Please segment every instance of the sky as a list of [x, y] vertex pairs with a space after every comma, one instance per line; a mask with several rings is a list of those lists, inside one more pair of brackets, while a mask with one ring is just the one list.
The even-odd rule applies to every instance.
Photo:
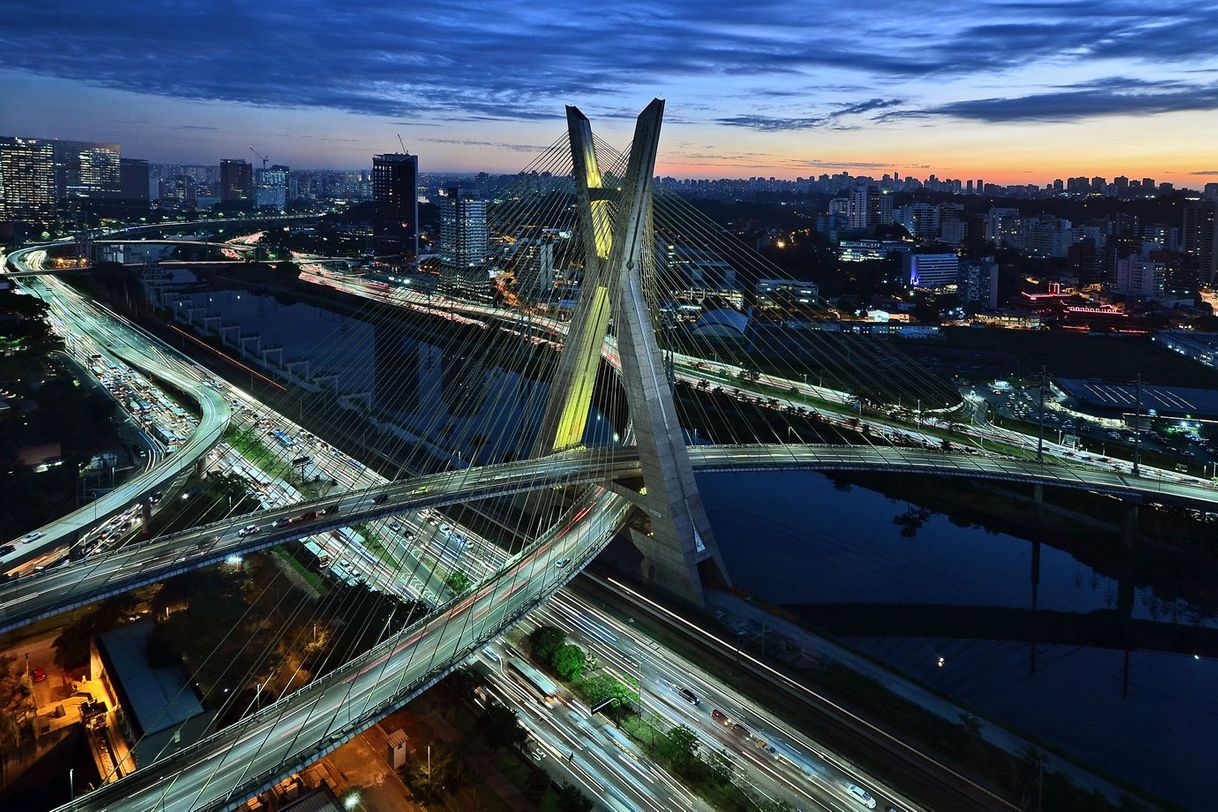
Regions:
[[838, 172], [972, 178], [1005, 183], [1040, 183], [1073, 175], [1149, 177], [1195, 188], [1218, 179], [1218, 1], [1171, 4], [1158, 0], [1023, 0], [950, 3], [915, 0], [656, 0], [649, 2], [438, 0], [432, 3], [311, 0], [141, 0], [0, 0], [0, 135], [119, 142], [125, 156], [167, 162], [212, 164], [234, 156], [257, 162], [249, 146], [293, 168], [367, 168], [375, 152], [397, 151], [399, 134], [424, 171], [517, 171], [564, 132], [563, 105], [579, 105], [600, 135], [621, 147], [629, 141], [633, 117], [656, 95], [667, 101], [658, 172], [679, 177], [813, 176]]

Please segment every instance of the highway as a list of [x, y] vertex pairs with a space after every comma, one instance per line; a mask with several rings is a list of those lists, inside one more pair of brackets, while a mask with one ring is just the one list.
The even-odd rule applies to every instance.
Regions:
[[[220, 439], [228, 425], [231, 413], [229, 404], [222, 395], [205, 386], [191, 369], [162, 353], [151, 338], [113, 315], [104, 313], [59, 281], [50, 277], [27, 280], [27, 286], [49, 304], [55, 317], [81, 335], [89, 335], [115, 357], [155, 378], [160, 378], [196, 399], [202, 412], [201, 423], [185, 444], [154, 467], [134, 477], [103, 496], [33, 531], [39, 535], [27, 543], [29, 535], [9, 540], [17, 549], [0, 560], [0, 569], [11, 569], [76, 539], [77, 534], [94, 528], [148, 494], [155, 491], [192, 466]], [[27, 261], [40, 266], [40, 249], [23, 249], [9, 255], [9, 261], [23, 268]]]
[[[248, 515], [232, 517], [177, 534], [160, 537], [50, 570], [0, 587], [0, 631], [8, 631], [43, 617], [222, 560], [227, 556], [384, 517], [457, 503], [571, 484], [596, 484], [640, 476], [637, 451], [633, 446], [608, 449], [576, 449], [542, 458], [469, 468], [406, 479]], [[1118, 494], [1147, 494], [1207, 504], [1218, 502], [1218, 491], [1186, 482], [1134, 479], [1115, 472], [1084, 468], [1059, 469], [1028, 461], [980, 455], [887, 447], [748, 445], [741, 446], [690, 446], [690, 459], [696, 471], [762, 470], [877, 471], [1048, 484]], [[242, 536], [241, 529], [253, 523], [260, 531]], [[285, 524], [281, 521], [310, 514], [315, 518]]]
[[[468, 595], [449, 602], [439, 613], [402, 629], [381, 644], [328, 675], [262, 709], [245, 720], [65, 806], [64, 810], [124, 810], [233, 808], [251, 794], [274, 783], [285, 772], [302, 768], [428, 687], [562, 586], [608, 543], [631, 509], [628, 501], [598, 488], [580, 508], [587, 521], [577, 522], [578, 514], [535, 542], [496, 577]], [[571, 566], [555, 567], [552, 562], [570, 557]]]
[[[443, 671], [454, 651], [474, 651], [473, 632], [452, 634], [446, 625], [495, 624], [529, 599], [536, 601], [548, 594], [546, 544], [540, 540], [504, 574], [446, 608], [446, 613], [410, 627], [423, 633], [390, 650], [375, 649], [339, 671], [350, 679], [325, 687], [319, 682], [293, 695], [300, 704], [280, 711], [295, 727], [263, 718], [273, 705], [233, 730], [222, 731], [191, 750], [202, 762], [186, 766], [178, 754], [128, 778], [134, 805], [96, 806], [105, 788], [74, 808], [150, 808], [162, 792], [165, 806], [193, 805], [253, 791], [292, 766], [294, 756], [309, 761], [322, 750], [336, 745], [333, 712], [345, 708], [344, 721], [358, 715], [361, 726], [388, 709], [379, 705], [405, 700], [368, 683], [370, 670], [399, 675], [391, 687], [407, 690], [423, 686], [426, 673]], [[593, 482], [638, 476], [632, 449], [574, 451], [537, 461], [465, 470], [372, 487], [360, 493], [346, 494], [234, 519], [123, 549], [31, 578], [0, 590], [0, 628], [12, 628], [55, 611], [219, 560], [233, 553], [362, 521], [479, 498], [577, 482]], [[699, 470], [799, 468], [851, 471], [878, 470], [1038, 482], [1117, 493], [1154, 493], [1202, 502], [1215, 502], [1218, 492], [1184, 477], [1131, 480], [1119, 471], [1036, 463], [999, 457], [884, 446], [773, 446], [691, 447], [691, 458]], [[605, 523], [609, 514], [629, 510], [624, 499], [599, 492], [591, 514], [583, 523], [571, 523], [554, 543], [554, 555], [563, 552], [582, 563], [605, 542], [589, 540], [589, 547], [573, 539], [584, 532], [613, 534]], [[232, 736], [238, 736], [230, 762], [244, 767], [209, 782], [207, 764], [221, 764]], [[320, 511], [335, 506], [340, 510], [271, 529], [267, 523]], [[239, 529], [254, 520], [262, 531], [242, 538]], [[185, 385], [164, 377], [187, 390], [202, 387], [197, 375]], [[350, 691], [359, 709], [335, 698]], [[508, 586], [508, 572], [528, 579]], [[379, 506], [372, 501], [381, 492], [391, 497]], [[822, 808], [837, 808], [831, 791]], [[424, 658], [435, 668], [413, 667]], [[496, 631], [476, 635], [479, 641], [495, 636]], [[97, 331], [97, 325], [80, 324], [80, 330]], [[279, 765], [267, 752], [284, 754]], [[519, 591], [521, 602], [503, 599]], [[260, 767], [275, 774], [252, 776]], [[315, 718], [309, 715], [313, 707], [323, 708]], [[365, 662], [379, 651], [384, 659]], [[366, 670], [348, 670], [364, 661]], [[534, 562], [526, 575], [523, 562]], [[495, 595], [501, 586], [513, 591]]]

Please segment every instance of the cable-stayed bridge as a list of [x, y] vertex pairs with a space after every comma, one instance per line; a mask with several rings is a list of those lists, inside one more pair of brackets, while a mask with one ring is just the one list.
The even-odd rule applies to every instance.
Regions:
[[[413, 382], [385, 385], [391, 395], [415, 385], [437, 416], [429, 431], [475, 452], [452, 467], [243, 516], [127, 547], [8, 585], [0, 591], [0, 626], [7, 628], [261, 547], [421, 509], [517, 496], [520, 512], [534, 518], [510, 528], [525, 541], [509, 550], [492, 575], [422, 618], [407, 618], [385, 629], [379, 646], [202, 741], [150, 764], [73, 804], [80, 809], [187, 809], [228, 807], [328, 751], [434, 682], [572, 577], [620, 531], [633, 512], [630, 536], [644, 556], [643, 576], [690, 602], [701, 600], [702, 574], [728, 581], [692, 475], [695, 470], [766, 470], [780, 468], [941, 475], [1058, 485], [1121, 495], [1153, 494], [1203, 503], [1218, 503], [1218, 491], [1196, 479], [1128, 476], [1117, 470], [953, 449], [902, 446], [863, 418], [863, 406], [900, 398], [930, 410], [954, 408], [955, 392], [909, 364], [885, 344], [850, 341], [829, 331], [803, 337], [832, 386], [797, 387], [791, 378], [757, 374], [736, 383], [774, 400], [776, 380], [837, 418], [809, 426], [806, 413], [760, 414], [730, 406], [690, 381], [708, 381], [690, 361], [704, 357], [708, 337], [683, 330], [660, 300], [675, 274], [692, 277], [727, 268], [773, 274], [677, 200], [655, 194], [652, 186], [663, 104], [657, 100], [641, 114], [630, 150], [620, 153], [596, 140], [586, 117], [569, 108], [567, 134], [521, 175], [533, 192], [506, 200], [495, 213], [497, 280], [525, 277], [536, 263], [569, 268], [579, 277], [579, 298], [572, 319], [558, 330], [524, 306], [505, 318], [503, 309], [477, 303], [486, 267], [441, 267], [448, 300], [516, 326], [512, 343], [488, 340], [482, 356], [468, 342], [451, 345], [461, 364], [438, 372], [436, 359], [422, 355]], [[499, 419], [523, 402], [538, 419], [523, 460], [493, 418], [471, 431], [469, 414], [491, 413]], [[561, 350], [538, 362], [514, 349], [545, 332], [562, 332]], [[618, 425], [629, 446], [592, 439], [594, 411]], [[383, 417], [372, 410], [353, 416], [339, 398], [321, 425]], [[148, 370], [206, 403], [201, 380]], [[545, 393], [524, 393], [522, 367], [547, 379]], [[682, 260], [677, 244], [707, 246], [695, 270]], [[435, 469], [435, 460], [404, 452], [403, 471]], [[686, 424], [702, 424], [712, 442], [688, 446]], [[127, 355], [133, 365], [154, 367], [160, 351]], [[350, 361], [357, 349], [334, 345], [334, 362]], [[201, 432], [196, 458], [219, 437]], [[773, 336], [754, 340], [762, 353], [777, 348]], [[673, 247], [669, 263], [661, 262], [661, 245]], [[562, 193], [555, 179], [569, 179], [571, 193]], [[811, 433], [822, 442], [792, 442]], [[737, 356], [717, 357], [716, 370]], [[556, 242], [551, 232], [576, 234]], [[933, 437], [905, 429], [899, 435]], [[497, 380], [498, 391], [478, 381]], [[851, 391], [853, 398], [825, 397]]]

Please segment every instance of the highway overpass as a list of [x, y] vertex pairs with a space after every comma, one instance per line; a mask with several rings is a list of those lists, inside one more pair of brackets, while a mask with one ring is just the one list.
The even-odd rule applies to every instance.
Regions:
[[[109, 353], [154, 378], [162, 380], [195, 399], [201, 411], [201, 421], [187, 442], [153, 468], [133, 477], [105, 495], [37, 529], [40, 537], [28, 544], [20, 538], [8, 540], [16, 547], [15, 552], [0, 559], [0, 569], [11, 569], [35, 558], [58, 546], [74, 541], [78, 534], [93, 529], [143, 497], [161, 488], [192, 466], [221, 439], [231, 417], [231, 406], [220, 393], [208, 387], [188, 368], [161, 352], [156, 340], [136, 328], [102, 313], [79, 295], [52, 279], [29, 280], [30, 289], [47, 301], [55, 314], [80, 334], [89, 335]], [[24, 260], [23, 252], [16, 252], [9, 257], [18, 263]]]
[[[0, 633], [57, 613], [223, 560], [228, 557], [298, 538], [401, 513], [566, 485], [603, 483], [635, 479], [641, 475], [637, 452], [633, 447], [572, 450], [542, 458], [469, 468], [401, 480], [365, 490], [303, 502], [285, 508], [237, 516], [179, 533], [145, 541], [9, 583], [0, 589]], [[1211, 487], [1133, 478], [1109, 471], [1038, 464], [1034, 462], [961, 453], [883, 447], [758, 445], [730, 446], [691, 446], [690, 460], [698, 471], [805, 470], [828, 472], [877, 472], [1035, 483], [1125, 495], [1153, 494], [1210, 506], [1218, 504], [1218, 490]], [[311, 514], [316, 518], [273, 527], [274, 522]], [[258, 524], [259, 533], [241, 536], [240, 531], [249, 524]]]

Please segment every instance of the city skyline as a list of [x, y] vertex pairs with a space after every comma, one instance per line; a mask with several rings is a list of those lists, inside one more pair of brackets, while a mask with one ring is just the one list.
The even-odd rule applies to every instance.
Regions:
[[[584, 11], [527, 12], [512, 7], [399, 12], [370, 8], [295, 15], [283, 3], [214, 13], [150, 7], [114, 26], [100, 24], [113, 12], [65, 2], [15, 10], [1, 39], [11, 57], [0, 82], [12, 135], [121, 142], [127, 155], [167, 163], [210, 163], [245, 155], [251, 143], [277, 163], [318, 169], [364, 167], [372, 154], [396, 150], [399, 132], [426, 172], [514, 171], [561, 132], [560, 103], [579, 103], [599, 116], [608, 139], [627, 141], [628, 111], [651, 94], [669, 98], [671, 115], [657, 170], [676, 177], [806, 177], [838, 172], [984, 178], [997, 184], [1038, 183], [1072, 175], [1150, 177], [1197, 189], [1218, 175], [1207, 135], [1218, 100], [1218, 49], [1208, 37], [1218, 11], [1210, 5], [1163, 13], [1120, 2], [981, 5], [964, 10], [883, 2], [867, 14], [821, 7], [803, 21], [782, 3], [753, 3], [745, 21], [726, 5], [656, 11], [629, 3], [585, 26]], [[928, 37], [922, 23], [932, 12], [939, 27]]]

